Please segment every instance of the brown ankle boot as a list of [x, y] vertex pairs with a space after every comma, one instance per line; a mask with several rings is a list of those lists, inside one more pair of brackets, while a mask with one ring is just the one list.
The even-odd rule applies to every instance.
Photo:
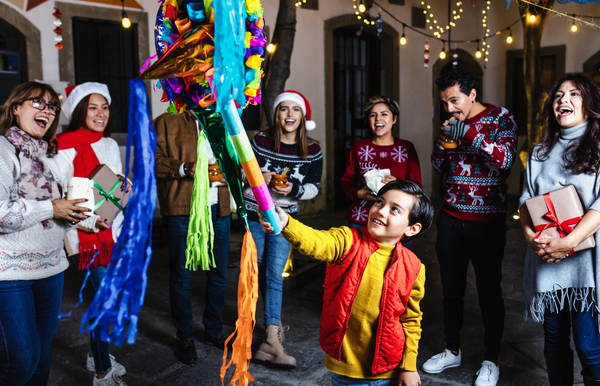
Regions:
[[280, 328], [278, 325], [269, 325], [266, 329], [266, 338], [254, 356], [255, 359], [261, 361], [268, 362], [281, 368], [290, 369], [296, 368], [296, 360], [291, 356], [287, 355], [285, 350], [282, 345], [281, 341]]

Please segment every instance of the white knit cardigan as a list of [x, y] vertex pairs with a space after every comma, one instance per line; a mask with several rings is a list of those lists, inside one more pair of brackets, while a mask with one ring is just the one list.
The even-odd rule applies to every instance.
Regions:
[[[115, 140], [105, 137], [100, 140], [91, 144], [100, 164], [106, 164], [116, 175], [122, 175], [123, 169], [119, 147]], [[62, 182], [63, 186], [67, 186], [68, 181], [74, 174], [74, 167], [73, 162], [76, 155], [76, 151], [73, 147], [69, 149], [60, 150], [56, 156], [52, 158], [51, 162], [55, 163], [56, 167], [59, 171], [59, 176], [55, 177]], [[82, 221], [74, 228], [69, 231], [64, 237], [64, 241], [67, 252], [69, 256], [77, 254], [79, 245], [78, 229], [88, 232], [98, 232], [99, 230], [96, 226], [96, 221], [100, 216], [94, 214], [86, 220]], [[113, 238], [115, 242], [121, 230], [121, 226], [124, 218], [122, 213], [119, 213], [112, 223], [112, 228]]]
[[[71, 227], [65, 220], [54, 220], [51, 228], [44, 228], [41, 221], [53, 219], [53, 208], [51, 200], [39, 201], [20, 198], [18, 194], [17, 178], [20, 174], [20, 164], [15, 148], [4, 136], [0, 136], [0, 281], [25, 280], [38, 280], [53, 276], [65, 270], [69, 265], [63, 247], [63, 236]], [[40, 160], [47, 166], [61, 185], [61, 181], [57, 178], [57, 171], [48, 157]]]

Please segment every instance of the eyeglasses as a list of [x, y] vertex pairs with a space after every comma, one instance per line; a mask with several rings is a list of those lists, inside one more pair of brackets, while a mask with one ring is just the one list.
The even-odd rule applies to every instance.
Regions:
[[48, 103], [43, 100], [44, 99], [38, 98], [31, 98], [27, 100], [29, 100], [32, 102], [32, 106], [36, 109], [42, 111], [47, 107], [50, 114], [54, 116], [56, 116], [61, 110], [61, 108], [57, 106]]

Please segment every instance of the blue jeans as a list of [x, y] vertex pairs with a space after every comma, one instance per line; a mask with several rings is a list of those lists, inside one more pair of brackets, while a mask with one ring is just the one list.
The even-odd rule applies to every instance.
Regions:
[[332, 378], [332, 386], [345, 386], [349, 385], [372, 386], [398, 386], [398, 378], [384, 379], [368, 379], [352, 378], [337, 374], [333, 373]]
[[579, 312], [574, 309], [570, 311], [566, 304], [563, 309], [557, 313], [546, 311], [544, 323], [545, 343], [545, 353], [548, 355], [559, 356], [570, 351], [570, 335], [571, 325], [573, 328], [573, 338], [575, 345], [582, 367], [582, 374], [586, 377], [593, 380], [600, 380], [600, 335], [598, 329], [598, 314], [592, 312], [593, 307], [586, 312]]
[[265, 234], [260, 223], [252, 221], [248, 221], [250, 230], [256, 245], [257, 251], [257, 258], [259, 273], [259, 287], [264, 303], [264, 322], [265, 326], [272, 325], [278, 325], [280, 321], [283, 287], [283, 272], [288, 259], [291, 246], [281, 235]]
[[56, 275], [40, 280], [0, 281], [0, 386], [47, 386], [50, 368], [50, 347], [59, 322], [58, 316], [60, 309], [63, 287], [64, 276], [62, 272]]
[[[186, 257], [185, 253], [189, 221], [189, 216], [164, 216], [163, 221], [169, 234], [170, 290], [171, 316], [176, 329], [178, 338], [195, 340], [193, 330], [190, 282], [191, 271], [185, 267], [186, 263]], [[216, 338], [223, 334], [223, 327], [222, 314], [225, 304], [227, 281], [227, 271], [230, 237], [230, 217], [226, 216], [217, 218], [217, 205], [211, 206], [214, 234], [214, 241], [213, 252], [216, 266], [206, 271], [207, 281], [203, 319], [206, 334], [211, 337]]]
[[[111, 369], [111, 366], [109, 354], [109, 344], [96, 338], [100, 336], [101, 326], [98, 326], [90, 335], [90, 351], [94, 358], [95, 370], [96, 374], [102, 374]], [[90, 269], [90, 275], [86, 284], [87, 291], [93, 300], [99, 287], [106, 267], [102, 266]], [[70, 256], [75, 267], [79, 267], [79, 255]], [[79, 272], [84, 280], [88, 271], [84, 270]], [[89, 320], [90, 324], [94, 322], [95, 318]]]

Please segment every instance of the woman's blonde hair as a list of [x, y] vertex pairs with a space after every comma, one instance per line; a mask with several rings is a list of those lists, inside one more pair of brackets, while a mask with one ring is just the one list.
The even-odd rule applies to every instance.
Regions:
[[[7, 100], [0, 109], [0, 135], [5, 135], [9, 128], [14, 126], [18, 126], [16, 117], [14, 113], [14, 108], [24, 103], [31, 98], [43, 98], [47, 92], [50, 96], [48, 103], [58, 107], [60, 106], [60, 100], [58, 95], [54, 89], [49, 85], [37, 82], [27, 82], [18, 86], [12, 91]], [[53, 155], [57, 153], [57, 147], [56, 132], [58, 128], [60, 109], [42, 139], [48, 143], [47, 155]]]

